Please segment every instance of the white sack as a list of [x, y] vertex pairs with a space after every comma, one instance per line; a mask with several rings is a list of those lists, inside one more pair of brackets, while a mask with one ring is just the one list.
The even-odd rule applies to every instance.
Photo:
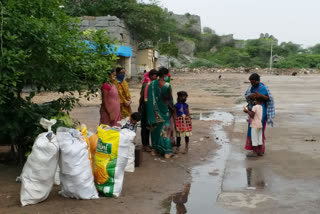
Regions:
[[76, 129], [71, 129], [60, 127], [57, 131], [57, 139], [59, 143], [61, 153], [59, 162], [60, 168], [60, 178], [62, 190], [59, 193], [65, 197], [80, 199], [95, 199], [99, 198], [97, 191], [94, 184], [94, 180], [93, 176], [87, 148], [87, 144], [82, 137], [80, 131]]
[[129, 152], [129, 148], [132, 144], [133, 146], [133, 141], [136, 135], [135, 132], [132, 131], [128, 129], [121, 129], [120, 134], [117, 163], [115, 171], [115, 180], [113, 194], [114, 196], [119, 197], [122, 190], [123, 181], [125, 168], [128, 162]]
[[128, 161], [126, 166], [125, 169], [126, 172], [134, 172], [135, 170], [135, 146], [132, 142], [129, 146], [128, 155]]
[[54, 179], [54, 185], [60, 185], [60, 168], [58, 164]]
[[49, 131], [39, 134], [34, 143], [31, 154], [29, 155], [27, 160], [23, 168], [21, 176], [21, 182], [22, 182], [20, 194], [20, 199], [22, 206], [31, 204], [35, 204], [45, 200], [48, 197], [51, 190], [54, 182], [54, 178], [56, 170], [58, 164], [59, 154], [59, 146], [56, 140], [56, 137], [51, 130], [51, 126], [55, 124], [57, 120], [47, 120], [41, 117], [40, 124]]

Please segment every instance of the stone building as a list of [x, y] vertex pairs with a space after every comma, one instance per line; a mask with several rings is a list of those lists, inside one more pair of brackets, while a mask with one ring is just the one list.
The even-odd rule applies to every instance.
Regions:
[[105, 16], [97, 17], [89, 16], [85, 16], [80, 18], [81, 22], [80, 25], [80, 29], [84, 31], [85, 30], [89, 29], [106, 30], [109, 37], [115, 40], [115, 45], [122, 47], [120, 46], [131, 47], [132, 53], [131, 57], [124, 56], [122, 55], [118, 55], [120, 59], [116, 63], [122, 66], [127, 70], [127, 77], [130, 78], [137, 75], [137, 68], [136, 64], [137, 52], [137, 43], [132, 37], [130, 32], [123, 21], [115, 16]]

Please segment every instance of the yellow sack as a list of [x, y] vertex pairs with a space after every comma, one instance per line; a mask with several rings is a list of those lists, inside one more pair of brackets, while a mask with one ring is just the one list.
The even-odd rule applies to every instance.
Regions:
[[93, 170], [93, 164], [91, 152], [90, 146], [90, 142], [88, 136], [87, 130], [87, 126], [83, 124], [82, 125], [78, 127], [78, 129], [81, 133], [82, 134], [82, 138], [87, 144], [87, 146], [88, 154], [91, 166], [92, 172], [94, 175]]
[[117, 165], [118, 151], [120, 136], [120, 132], [116, 130], [110, 128], [104, 125], [98, 126], [98, 139], [96, 147], [96, 151], [94, 159], [94, 174], [96, 186], [99, 192], [103, 195], [113, 197], [115, 169]]

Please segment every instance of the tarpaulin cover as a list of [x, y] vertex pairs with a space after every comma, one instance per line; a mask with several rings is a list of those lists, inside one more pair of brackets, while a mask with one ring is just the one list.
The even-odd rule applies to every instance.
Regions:
[[[132, 51], [131, 47], [123, 46], [119, 45], [115, 45], [113, 44], [109, 47], [106, 46], [106, 47], [109, 51], [106, 53], [101, 53], [105, 55], [112, 53], [116, 54], [117, 56], [132, 57]], [[87, 40], [84, 40], [84, 41], [90, 48], [94, 50], [96, 49], [96, 45], [92, 42]]]

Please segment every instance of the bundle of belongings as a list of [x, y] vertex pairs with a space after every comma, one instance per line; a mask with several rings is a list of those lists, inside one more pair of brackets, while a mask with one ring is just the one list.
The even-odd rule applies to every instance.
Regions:
[[111, 127], [104, 125], [99, 126], [97, 130], [97, 134], [88, 134], [87, 127], [83, 125], [77, 129], [58, 127], [56, 134], [50, 128], [57, 122], [54, 120], [48, 120], [41, 118], [40, 123], [47, 131], [38, 135], [35, 141], [30, 154], [23, 168], [21, 176], [21, 186], [20, 199], [22, 206], [39, 203], [47, 199], [51, 191], [54, 184], [61, 185], [61, 190], [59, 194], [67, 198], [84, 199], [97, 199], [101, 195], [111, 197], [118, 197], [121, 193], [125, 169], [127, 165], [129, 156], [129, 149], [132, 144], [135, 137], [135, 133], [127, 129], [121, 129], [117, 127]]

